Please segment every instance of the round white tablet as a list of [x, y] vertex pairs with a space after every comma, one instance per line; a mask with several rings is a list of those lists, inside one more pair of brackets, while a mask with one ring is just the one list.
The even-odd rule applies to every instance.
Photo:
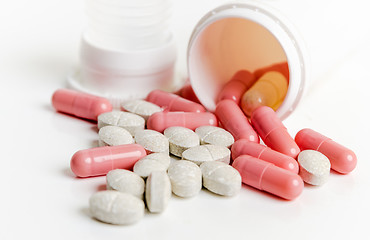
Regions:
[[222, 128], [213, 126], [202, 126], [195, 129], [195, 133], [199, 136], [201, 145], [202, 144], [207, 144], [218, 145], [223, 146], [229, 148], [234, 142], [234, 137], [227, 131]]
[[172, 193], [171, 192], [171, 184], [168, 176], [166, 171], [153, 171], [148, 177], [146, 183], [146, 191], [145, 193], [147, 206], [150, 212], [157, 213], [163, 212], [167, 206]]
[[298, 156], [297, 160], [300, 166], [299, 174], [306, 183], [313, 185], [321, 185], [325, 183], [328, 179], [330, 172], [331, 165], [329, 159], [323, 154], [317, 151], [311, 150], [303, 150]]
[[103, 222], [114, 224], [122, 225], [131, 224], [136, 222], [140, 220], [144, 215], [145, 207], [144, 202], [140, 199], [130, 194], [111, 190], [97, 192], [92, 195], [89, 201], [90, 205], [90, 212], [93, 217]]
[[170, 127], [164, 130], [164, 134], [168, 139], [169, 143], [170, 153], [176, 156], [181, 157], [183, 152], [188, 149], [192, 147], [198, 146], [200, 144], [198, 135], [193, 131], [190, 129], [178, 126], [174, 126], [176, 127]]
[[135, 133], [135, 142], [143, 146], [149, 153], [153, 153], [158, 152], [169, 154], [169, 142], [167, 138], [161, 133], [153, 130], [140, 130]]
[[148, 177], [152, 171], [167, 171], [168, 168], [171, 160], [169, 155], [165, 153], [153, 153], [144, 157], [135, 163], [133, 170], [135, 173], [144, 178]]
[[116, 126], [106, 126], [99, 129], [99, 146], [114, 146], [126, 144], [130, 144], [134, 143], [134, 140], [132, 136], [126, 129]]
[[229, 165], [222, 162], [210, 161], [212, 162], [205, 162], [200, 165], [200, 168], [202, 172], [203, 178], [203, 186], [212, 192], [221, 195], [227, 196], [231, 196], [235, 195], [239, 192], [241, 188], [241, 184], [242, 180], [240, 174], [236, 169]]
[[227, 147], [214, 145], [208, 145], [210, 144], [206, 145], [202, 145], [190, 148], [186, 150], [182, 153], [182, 159], [185, 160], [191, 161], [197, 164], [197, 165], [201, 165], [203, 162], [214, 161], [225, 162], [223, 163], [229, 164], [230, 162], [230, 156], [231, 152], [230, 151]]
[[170, 179], [172, 187], [172, 192], [178, 196], [183, 197], [192, 197], [198, 194], [202, 187], [202, 174], [199, 166], [192, 162], [184, 160], [177, 160], [179, 161], [172, 162], [168, 170], [168, 175]]
[[147, 101], [143, 100], [133, 100], [129, 101], [126, 101], [122, 103], [121, 104], [121, 108], [126, 111], [136, 114], [142, 117], [146, 120], [153, 114], [157, 112], [161, 112], [163, 110], [159, 106]]
[[131, 194], [141, 199], [143, 198], [143, 194], [145, 189], [145, 183], [143, 179], [137, 174], [131, 171], [123, 169], [114, 169], [116, 170], [112, 170], [106, 175], [107, 189], [110, 190], [115, 190]]
[[124, 128], [130, 132], [130, 134], [134, 136], [136, 131], [144, 129], [145, 123], [145, 122], [144, 118], [132, 113], [120, 111], [113, 111], [111, 112], [107, 112], [99, 115], [98, 118], [98, 129], [108, 125], [114, 126], [118, 126]]

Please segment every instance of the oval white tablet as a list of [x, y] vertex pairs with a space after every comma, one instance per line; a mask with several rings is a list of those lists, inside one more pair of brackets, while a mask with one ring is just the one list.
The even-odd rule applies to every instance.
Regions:
[[161, 133], [153, 130], [141, 130], [136, 132], [135, 137], [134, 136], [136, 143], [137, 143], [143, 146], [149, 153], [153, 153], [158, 152], [169, 154], [169, 142], [167, 138]]
[[202, 126], [195, 129], [195, 133], [199, 136], [201, 145], [202, 144], [209, 144], [223, 146], [229, 148], [234, 142], [234, 137], [227, 131], [222, 128], [214, 126]]
[[172, 193], [171, 190], [171, 184], [168, 176], [166, 171], [153, 171], [148, 177], [146, 183], [146, 190], [145, 194], [147, 206], [150, 212], [157, 213], [163, 212], [167, 206]]
[[185, 160], [191, 161], [197, 164], [197, 165], [201, 165], [203, 162], [214, 161], [225, 162], [223, 163], [229, 164], [230, 162], [230, 154], [231, 154], [230, 150], [226, 147], [222, 146], [210, 145], [202, 145], [194, 147], [193, 147], [186, 150], [182, 153], [182, 159]]
[[309, 184], [314, 185], [321, 185], [325, 183], [328, 179], [330, 172], [331, 165], [329, 159], [323, 154], [317, 151], [311, 150], [304, 150], [298, 155], [297, 160], [300, 166], [299, 175], [301, 176], [302, 180]]
[[200, 168], [202, 172], [203, 178], [203, 186], [212, 192], [221, 195], [227, 196], [231, 196], [235, 195], [240, 191], [241, 187], [242, 180], [240, 174], [236, 169], [229, 165], [222, 162], [210, 161], [212, 162], [205, 162], [200, 165]]
[[136, 131], [144, 129], [145, 125], [145, 121], [144, 118], [132, 113], [120, 111], [113, 111], [111, 112], [107, 112], [99, 115], [98, 118], [98, 129], [108, 125], [114, 126], [118, 126], [124, 128], [130, 132], [130, 134], [134, 136]]
[[89, 201], [90, 207], [90, 212], [93, 217], [103, 222], [108, 223], [122, 225], [131, 224], [136, 222], [140, 220], [144, 215], [145, 207], [144, 202], [140, 199], [130, 194], [111, 190], [101, 191], [96, 193], [91, 196]]
[[183, 197], [192, 197], [198, 194], [202, 187], [202, 174], [199, 166], [192, 162], [184, 160], [179, 160], [171, 163], [168, 169], [168, 175], [170, 179], [172, 187], [172, 192], [178, 196]]
[[143, 179], [137, 174], [131, 171], [123, 169], [116, 169], [111, 171], [106, 175], [107, 189], [110, 190], [115, 190], [131, 194], [141, 199], [143, 198], [143, 194], [145, 189], [145, 183]]
[[192, 147], [198, 146], [200, 143], [198, 135], [193, 131], [190, 129], [182, 127], [176, 126], [174, 127], [170, 127], [164, 130], [164, 134], [168, 139], [169, 143], [170, 153], [176, 156], [181, 157], [183, 152], [188, 149]]
[[126, 101], [122, 103], [121, 104], [121, 108], [126, 111], [136, 114], [142, 117], [146, 120], [153, 114], [157, 112], [161, 112], [163, 110], [159, 106], [147, 101], [143, 100], [133, 100], [129, 101]]
[[144, 178], [148, 177], [149, 176], [151, 172], [156, 171], [161, 171], [159, 170], [165, 171], [168, 169], [171, 160], [169, 155], [165, 153], [153, 153], [144, 157], [135, 163], [133, 170], [135, 173]]
[[116, 126], [106, 126], [99, 129], [99, 146], [114, 146], [126, 144], [130, 144], [134, 143], [134, 140], [132, 136], [126, 129]]

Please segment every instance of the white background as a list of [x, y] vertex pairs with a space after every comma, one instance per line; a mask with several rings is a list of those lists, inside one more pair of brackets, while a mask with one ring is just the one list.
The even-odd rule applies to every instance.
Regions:
[[[146, 214], [143, 220], [133, 226], [113, 226], [93, 220], [88, 214], [88, 199], [94, 192], [104, 189], [105, 177], [82, 179], [75, 178], [69, 167], [69, 161], [74, 152], [94, 146], [98, 137], [95, 124], [54, 112], [50, 102], [51, 94], [57, 89], [65, 86], [67, 74], [78, 66], [78, 52], [80, 35], [85, 23], [83, 1], [41, 0], [25, 1], [27, 0], [2, 1], [0, 3], [0, 121], [1, 130], [0, 185], [0, 239], [175, 239], [328, 239], [363, 239], [368, 237], [370, 208], [369, 143], [367, 138], [370, 134], [369, 119], [370, 66], [369, 27], [366, 15], [359, 12], [364, 10], [366, 1], [351, 1], [351, 6], [343, 1], [328, 1], [323, 11], [317, 1], [265, 1], [278, 7], [281, 2], [281, 11], [296, 18], [297, 23], [305, 21], [300, 30], [305, 34], [312, 54], [314, 83], [296, 110], [284, 123], [293, 137], [301, 128], [310, 127], [353, 149], [358, 158], [358, 166], [351, 174], [343, 175], [332, 172], [328, 182], [320, 187], [306, 186], [301, 196], [293, 201], [286, 201], [243, 185], [240, 195], [230, 198], [219, 197], [203, 189], [197, 197], [189, 199], [172, 198], [166, 211], [161, 214]], [[199, 18], [213, 7], [225, 1], [185, 1], [175, 0], [173, 30], [178, 43], [179, 55], [178, 68], [181, 73], [186, 72], [185, 60], [186, 44], [192, 30]], [[317, 30], [311, 29], [305, 31], [304, 27], [318, 25], [324, 15], [331, 21], [325, 21], [325, 29]], [[338, 2], [342, 3], [343, 8], [330, 11], [331, 7], [338, 6]], [[342, 23], [350, 24], [348, 29], [341, 32]], [[311, 6], [305, 12], [302, 8], [305, 4]], [[346, 31], [360, 30], [350, 34]], [[331, 34], [331, 29], [340, 30]], [[316, 68], [318, 61], [322, 69]]]

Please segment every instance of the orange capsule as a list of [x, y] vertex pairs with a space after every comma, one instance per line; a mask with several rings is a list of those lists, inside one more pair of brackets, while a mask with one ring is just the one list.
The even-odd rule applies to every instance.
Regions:
[[288, 81], [289, 83], [289, 67], [287, 62], [286, 61], [284, 62], [273, 64], [269, 66], [262, 68], [258, 69], [253, 73], [254, 75], [257, 79], [259, 78], [267, 72], [271, 71], [275, 71], [279, 72], [284, 75], [284, 76]]

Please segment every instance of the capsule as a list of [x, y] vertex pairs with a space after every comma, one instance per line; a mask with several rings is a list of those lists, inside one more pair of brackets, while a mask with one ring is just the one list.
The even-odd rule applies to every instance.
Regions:
[[294, 199], [300, 195], [303, 189], [304, 185], [303, 181], [300, 176], [292, 172], [276, 166], [271, 163], [262, 160], [248, 155], [242, 155], [237, 158], [233, 162], [232, 166], [238, 170], [242, 178], [242, 182], [257, 189], [265, 191], [278, 196], [285, 199], [290, 200]]
[[209, 112], [196, 113], [194, 112], [169, 112], [165, 111], [156, 113], [150, 116], [147, 122], [147, 128], [160, 132], [163, 132], [166, 128], [174, 126], [180, 126], [194, 130], [199, 127], [207, 125], [212, 126], [217, 126], [218, 122], [216, 116]]
[[96, 121], [98, 116], [103, 113], [112, 111], [112, 106], [110, 102], [105, 98], [92, 95], [72, 90], [66, 89], [60, 89], [55, 91], [52, 97], [52, 105], [57, 111], [62, 112], [82, 118], [87, 119], [94, 120]]
[[194, 92], [194, 91], [191, 85], [190, 84], [186, 84], [179, 90], [174, 94], [176, 94], [186, 99], [196, 103], [200, 103], [199, 99], [198, 98]]
[[287, 130], [283, 124], [274, 111], [274, 110], [267, 106], [263, 106], [256, 109], [253, 113], [251, 118], [251, 122], [254, 128], [260, 136], [263, 141], [266, 145], [274, 150], [291, 157], [295, 159], [299, 153], [300, 149], [293, 139], [289, 134]]
[[357, 157], [353, 151], [337, 143], [331, 139], [313, 130], [309, 129], [303, 129], [296, 134], [295, 140], [298, 145], [302, 151], [307, 149], [314, 150], [318, 151], [325, 155], [330, 161], [332, 169], [338, 172], [343, 174], [347, 174], [354, 170], [356, 166], [357, 162]]
[[252, 86], [255, 81], [253, 74], [248, 71], [244, 70], [239, 70], [231, 79], [231, 80], [226, 83], [223, 87], [218, 96], [218, 102], [227, 99], [231, 100], [238, 104], [240, 104], [240, 100], [243, 94]]
[[244, 94], [241, 101], [241, 106], [244, 112], [247, 116], [251, 116], [252, 112], [256, 109], [261, 106], [268, 106], [276, 110], [281, 104], [284, 99], [287, 92], [288, 87], [288, 83], [286, 78], [280, 72], [274, 71], [270, 71], [261, 76], [251, 88], [247, 91]]
[[284, 75], [284, 76], [287, 80], [289, 83], [289, 67], [287, 62], [285, 61], [283, 62], [282, 62], [270, 65], [269, 66], [258, 69], [253, 72], [253, 75], [258, 79], [267, 72], [271, 71], [275, 71], [279, 72]]
[[257, 158], [271, 163], [279, 167], [290, 171], [294, 173], [298, 174], [299, 170], [299, 166], [296, 160], [286, 155], [279, 152], [273, 150], [263, 145], [256, 143], [243, 139], [237, 141], [233, 144], [231, 149], [232, 159], [236, 159], [238, 157], [242, 155], [249, 155]]
[[152, 90], [154, 91], [150, 92], [146, 99], [146, 100], [166, 109], [166, 110], [171, 111], [197, 112], [206, 112], [205, 108], [201, 105], [181, 97], [175, 94], [158, 90]]
[[110, 170], [117, 169], [124, 169], [131, 170], [136, 162], [143, 157], [146, 156], [146, 151], [141, 145], [137, 144], [125, 144], [127, 145], [110, 146], [93, 148], [89, 149], [81, 150], [75, 153], [72, 157], [70, 165], [72, 171], [76, 176], [81, 177], [89, 177], [93, 176], [106, 175]]
[[215, 112], [216, 115], [224, 128], [231, 133], [236, 140], [242, 139], [246, 139], [252, 142], [259, 143], [259, 138], [257, 134], [251, 125], [248, 120], [239, 107], [234, 101], [230, 100], [223, 100], [217, 104]]

